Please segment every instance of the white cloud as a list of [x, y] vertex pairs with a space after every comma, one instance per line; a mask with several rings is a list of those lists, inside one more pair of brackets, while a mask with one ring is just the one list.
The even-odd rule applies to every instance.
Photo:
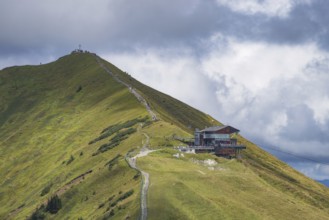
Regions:
[[[217, 75], [226, 75], [228, 78], [227, 84], [232, 84], [230, 79], [243, 84], [247, 89], [254, 93], [257, 93], [268, 86], [270, 82], [276, 79], [288, 79], [300, 74], [306, 66], [308, 64], [315, 59], [321, 58], [323, 54], [316, 46], [315, 44], [309, 44], [301, 46], [288, 46], [272, 45], [264, 43], [248, 42], [239, 42], [233, 39], [229, 39], [227, 42], [227, 48], [216, 49], [211, 51], [209, 55], [204, 60], [203, 65], [207, 73], [214, 79]], [[219, 44], [223, 43], [221, 38], [218, 43], [216, 40], [212, 43]]]
[[224, 5], [230, 8], [231, 10], [247, 14], [253, 14], [260, 13], [265, 14], [269, 16], [273, 16], [286, 17], [294, 6], [294, 5], [298, 4], [302, 4], [309, 3], [313, 0], [217, 0], [217, 1], [220, 5]]
[[328, 60], [329, 54], [319, 49], [315, 44], [309, 43], [297, 46], [281, 45], [275, 45], [259, 42], [239, 42], [233, 39], [224, 39], [220, 37], [212, 39], [214, 44], [227, 44], [220, 48], [212, 47], [208, 55], [202, 61], [202, 68], [209, 77], [220, 85], [216, 91], [219, 107], [217, 118], [221, 118], [239, 127], [244, 135], [253, 139], [262, 140], [263, 142], [300, 155], [308, 155], [318, 157], [324, 156], [329, 157], [329, 140], [326, 136], [329, 131], [329, 90], [328, 86], [329, 78], [329, 69]]

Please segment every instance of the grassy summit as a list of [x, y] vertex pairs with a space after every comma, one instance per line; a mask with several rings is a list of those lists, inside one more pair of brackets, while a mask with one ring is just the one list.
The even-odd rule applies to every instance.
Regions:
[[[0, 219], [24, 219], [28, 217], [44, 204], [47, 210], [47, 202], [57, 194], [61, 202], [61, 208], [53, 213], [40, 210], [41, 214], [50, 219], [101, 219], [105, 218], [122, 219], [136, 219], [139, 215], [141, 178], [136, 171], [130, 168], [124, 158], [127, 153], [133, 150], [137, 151], [145, 142], [145, 132], [150, 138], [150, 147], [163, 149], [137, 160], [141, 168], [150, 173], [151, 183], [148, 196], [149, 219], [323, 219], [329, 219], [329, 190], [321, 185], [299, 173], [277, 159], [241, 137], [240, 141], [248, 145], [242, 160], [228, 160], [208, 155], [187, 155], [174, 159], [173, 154], [178, 153], [170, 147], [179, 143], [172, 139], [173, 135], [191, 136], [195, 127], [201, 128], [218, 123], [213, 118], [175, 99], [142, 84], [103, 59], [102, 63], [120, 79], [135, 89], [145, 98], [161, 120], [152, 122], [145, 108], [127, 88], [115, 80], [98, 64], [94, 55], [89, 53], [75, 53], [61, 58], [52, 63], [36, 66], [11, 67], [0, 71]], [[214, 159], [218, 163], [213, 167], [202, 164], [205, 159]], [[58, 202], [54, 202], [55, 209]]]

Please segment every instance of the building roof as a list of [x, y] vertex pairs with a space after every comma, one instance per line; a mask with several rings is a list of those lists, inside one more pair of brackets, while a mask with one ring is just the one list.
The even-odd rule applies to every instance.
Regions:
[[239, 130], [231, 126], [227, 125], [223, 126], [219, 126], [209, 127], [202, 130], [199, 132], [213, 132], [222, 130], [226, 128], [230, 128], [233, 132], [231, 133], [235, 132], [239, 132]]

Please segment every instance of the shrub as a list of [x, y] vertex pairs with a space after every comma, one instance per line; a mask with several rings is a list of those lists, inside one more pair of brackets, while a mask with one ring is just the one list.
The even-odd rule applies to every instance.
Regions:
[[99, 209], [103, 207], [104, 207], [105, 203], [101, 203], [100, 205], [99, 203], [98, 209]]
[[80, 92], [82, 90], [82, 86], [80, 85], [76, 91], [76, 93]]
[[111, 211], [107, 213], [103, 216], [103, 220], [111, 219], [111, 217], [115, 215], [113, 208]]
[[114, 201], [110, 206], [112, 207], [116, 206], [117, 202], [118, 201]]
[[44, 211], [44, 207], [42, 204], [42, 206], [36, 209], [32, 214], [30, 218], [27, 219], [31, 220], [42, 220], [46, 219], [46, 217]]
[[148, 119], [147, 115], [146, 117], [142, 118], [138, 118], [131, 120], [126, 121], [126, 122], [113, 125], [111, 125], [103, 130], [100, 135], [100, 136], [96, 138], [88, 143], [90, 145], [95, 143], [112, 135], [117, 132], [118, 132], [123, 129], [132, 127], [133, 126], [138, 123], [142, 122], [146, 122]]
[[144, 128], [151, 125], [152, 123], [152, 121], [148, 120], [147, 121], [143, 123], [142, 128]]
[[68, 165], [73, 162], [75, 158], [74, 158], [72, 154], [69, 159], [66, 163], [66, 165]]
[[115, 147], [120, 144], [117, 142], [113, 142], [115, 143], [109, 142], [111, 143], [107, 143], [100, 146], [98, 150], [99, 153], [102, 153]]
[[132, 189], [130, 190], [129, 191], [125, 193], [117, 199], [118, 202], [123, 200], [131, 196], [134, 192], [134, 190]]
[[118, 155], [117, 155], [112, 159], [105, 164], [105, 166], [108, 165], [110, 170], [114, 165], [118, 163], [119, 158], [122, 157], [119, 153]]
[[129, 128], [123, 131], [118, 132], [114, 137], [110, 139], [110, 142], [102, 145], [98, 148], [98, 152], [93, 154], [93, 156], [97, 155], [98, 153], [102, 153], [115, 147], [119, 145], [121, 141], [122, 141], [128, 138], [130, 134], [131, 134], [137, 131], [135, 128]]
[[108, 200], [109, 202], [112, 201], [115, 196], [116, 195], [112, 195]]
[[62, 204], [60, 198], [59, 199], [58, 195], [56, 195], [52, 197], [51, 196], [50, 201], [49, 199], [46, 207], [46, 211], [52, 214], [56, 214], [62, 207]]
[[119, 142], [127, 138], [128, 136], [129, 135], [135, 133], [137, 130], [134, 128], [129, 128], [121, 132], [119, 132], [110, 140], [113, 142]]
[[133, 179], [135, 180], [138, 180], [140, 176], [140, 172], [138, 172], [134, 175]]
[[52, 183], [49, 183], [51, 184], [46, 185], [41, 192], [40, 196], [44, 196], [44, 195], [48, 194], [52, 186]]

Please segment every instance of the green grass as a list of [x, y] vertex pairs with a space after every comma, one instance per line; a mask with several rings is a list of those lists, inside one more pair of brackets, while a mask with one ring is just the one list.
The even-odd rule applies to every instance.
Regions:
[[[329, 219], [329, 193], [328, 189], [294, 170], [290, 167], [241, 137], [240, 141], [248, 146], [241, 161], [216, 158], [206, 154], [188, 155], [179, 159], [173, 158], [173, 154], [178, 153], [171, 147], [183, 144], [172, 137], [192, 137], [193, 129], [220, 123], [199, 111], [185, 104], [140, 83], [107, 62], [108, 67], [124, 81], [138, 90], [146, 99], [161, 120], [153, 122], [145, 121], [148, 114], [145, 108], [129, 91], [126, 87], [117, 82], [97, 64], [95, 57], [90, 53], [67, 55], [52, 63], [34, 66], [11, 67], [0, 71], [0, 205], [0, 219], [25, 219], [58, 191], [63, 207], [55, 214], [46, 213], [47, 219], [101, 219], [105, 218], [120, 219], [136, 219], [139, 215], [141, 178], [137, 172], [129, 167], [124, 157], [129, 152], [135, 155], [146, 142], [146, 136], [150, 136], [149, 147], [155, 149], [166, 149], [138, 159], [138, 165], [150, 173], [151, 182], [148, 200], [150, 219], [298, 219], [305, 216], [305, 219]], [[204, 166], [196, 164], [191, 160], [203, 160], [211, 157], [219, 163], [219, 170], [210, 170]], [[116, 146], [92, 157], [101, 147], [115, 142]], [[98, 137], [97, 142], [88, 143]], [[105, 138], [98, 138], [104, 134]]]
[[[20, 209], [13, 217], [19, 219], [29, 215], [50, 196], [72, 179], [91, 169], [94, 171], [82, 183], [75, 186], [63, 195], [63, 208], [58, 214], [50, 217], [70, 216], [85, 217], [85, 213], [93, 213], [93, 216], [102, 216], [103, 212], [94, 207], [101, 198], [122, 190], [134, 187], [137, 192], [140, 183], [132, 179], [136, 171], [131, 171], [125, 161], [120, 161], [122, 169], [127, 175], [122, 176], [119, 172], [110, 178], [108, 169], [102, 170], [108, 160], [119, 153], [124, 154], [142, 140], [144, 136], [140, 133], [133, 133], [117, 147], [108, 152], [92, 157], [99, 145], [88, 146], [88, 142], [96, 137], [110, 124], [116, 124], [137, 118], [144, 118], [147, 114], [146, 110], [129, 92], [126, 88], [115, 81], [97, 65], [95, 58], [88, 54], [78, 54], [64, 57], [53, 63], [39, 66], [14, 67], [3, 70], [0, 74], [1, 85], [0, 90], [1, 97], [0, 112], [0, 131], [2, 137], [0, 141], [0, 176], [2, 180], [0, 190], [0, 219], [6, 219], [10, 212], [25, 204], [24, 208]], [[139, 211], [137, 193], [132, 201], [126, 207], [115, 215], [129, 214], [136, 217]], [[89, 194], [79, 190], [84, 188], [93, 181], [93, 188], [98, 194], [90, 196], [88, 202], [79, 204], [82, 195]], [[40, 196], [41, 192], [48, 186], [50, 181], [53, 184], [45, 196]], [[72, 198], [68, 199], [64, 196], [70, 192]], [[14, 78], [17, 82], [17, 89], [13, 85]], [[82, 89], [77, 93], [77, 89], [81, 85]], [[107, 188], [112, 185], [112, 190]], [[98, 144], [104, 144], [101, 140]], [[100, 181], [96, 185], [95, 181]]]
[[[174, 151], [165, 150], [153, 153], [147, 157], [140, 158], [138, 163], [141, 168], [150, 173], [150, 187], [148, 199], [150, 219], [329, 219], [328, 210], [321, 207], [317, 207], [307, 203], [303, 199], [280, 190], [268, 183], [251, 168], [236, 160], [232, 160], [220, 159], [208, 154], [199, 155], [185, 154], [183, 158], [178, 159], [173, 157]], [[212, 171], [206, 166], [197, 164], [192, 161], [192, 158], [202, 160], [207, 158], [211, 159], [215, 159], [218, 163]]]

